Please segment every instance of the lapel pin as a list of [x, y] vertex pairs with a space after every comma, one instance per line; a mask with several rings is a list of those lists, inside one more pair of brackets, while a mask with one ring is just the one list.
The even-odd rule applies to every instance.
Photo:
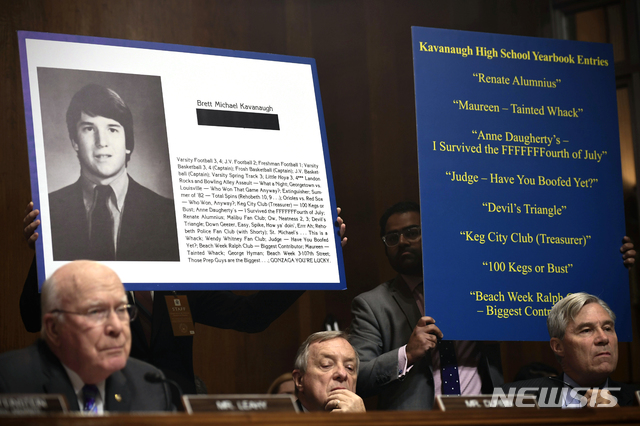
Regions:
[[116, 401], [119, 402], [121, 402], [122, 398], [120, 394], [115, 394], [114, 396]]

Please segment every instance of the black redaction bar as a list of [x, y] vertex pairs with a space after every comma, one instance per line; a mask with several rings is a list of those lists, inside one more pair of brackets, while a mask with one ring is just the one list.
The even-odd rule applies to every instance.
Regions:
[[198, 125], [226, 127], [246, 128], [272, 130], [280, 130], [278, 115], [274, 114], [247, 112], [201, 109], [196, 109], [197, 115]]

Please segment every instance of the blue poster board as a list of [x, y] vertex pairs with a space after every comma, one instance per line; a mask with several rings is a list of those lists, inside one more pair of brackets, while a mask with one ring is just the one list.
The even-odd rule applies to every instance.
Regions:
[[[101, 260], [118, 273], [128, 290], [243, 290], [346, 289], [346, 283], [337, 221], [336, 203], [315, 59], [146, 42], [22, 31], [18, 33], [34, 208], [41, 210], [36, 251], [39, 285], [59, 267], [76, 259]], [[109, 220], [92, 222], [98, 184], [111, 186]], [[113, 134], [123, 134], [121, 138], [110, 139]]]
[[619, 249], [625, 231], [613, 53], [611, 45], [413, 27], [413, 41], [426, 313], [435, 319], [448, 340], [548, 340], [546, 317], [553, 304], [568, 294], [582, 291], [597, 295], [607, 302], [617, 315], [616, 327], [620, 341], [631, 341], [630, 305], [627, 270], [622, 265]]

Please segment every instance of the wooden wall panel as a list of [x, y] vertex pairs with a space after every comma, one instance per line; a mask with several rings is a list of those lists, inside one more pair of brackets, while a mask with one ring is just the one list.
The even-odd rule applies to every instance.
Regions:
[[[516, 0], [455, 0], [444, 2], [433, 0], [244, 0], [229, 1], [197, 0], [0, 0], [0, 8], [0, 172], [0, 253], [0, 300], [4, 301], [0, 314], [0, 352], [26, 346], [37, 337], [25, 332], [18, 313], [18, 298], [32, 255], [23, 242], [21, 227], [24, 207], [30, 199], [28, 164], [16, 30], [43, 31], [314, 57], [317, 63], [337, 199], [348, 225], [349, 244], [344, 254], [349, 289], [342, 292], [307, 292], [295, 305], [264, 332], [252, 335], [198, 326], [194, 354], [196, 373], [204, 379], [211, 393], [263, 392], [275, 376], [290, 369], [297, 346], [309, 333], [319, 330], [327, 313], [334, 314], [343, 328], [350, 323], [350, 299], [395, 275], [386, 260], [378, 234], [378, 217], [387, 206], [401, 199], [418, 199], [418, 178], [410, 28], [414, 25], [546, 37], [550, 36], [550, 14], [548, 2], [524, 2]], [[545, 353], [546, 344], [503, 344], [507, 372], [518, 370], [520, 362]]]

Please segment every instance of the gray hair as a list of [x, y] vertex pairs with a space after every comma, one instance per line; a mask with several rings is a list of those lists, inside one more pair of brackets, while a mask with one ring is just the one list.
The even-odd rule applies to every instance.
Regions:
[[[319, 343], [338, 338], [341, 338], [349, 341], [349, 335], [343, 331], [323, 331], [311, 334], [299, 348], [296, 357], [294, 364], [294, 370], [299, 370], [303, 376], [306, 372], [309, 355], [309, 347], [314, 343]], [[357, 351], [354, 349], [356, 361], [356, 373], [359, 369], [360, 360]]]
[[61, 303], [61, 296], [58, 283], [57, 275], [55, 273], [44, 282], [41, 291], [41, 337], [46, 339], [47, 336], [44, 321], [44, 315], [59, 307]]
[[615, 314], [610, 308], [607, 303], [602, 300], [599, 297], [583, 292], [572, 294], [564, 298], [553, 306], [548, 316], [547, 321], [548, 332], [551, 338], [563, 339], [569, 320], [574, 321], [579, 312], [585, 305], [593, 303], [598, 303], [609, 315], [614, 323], [616, 318]]

